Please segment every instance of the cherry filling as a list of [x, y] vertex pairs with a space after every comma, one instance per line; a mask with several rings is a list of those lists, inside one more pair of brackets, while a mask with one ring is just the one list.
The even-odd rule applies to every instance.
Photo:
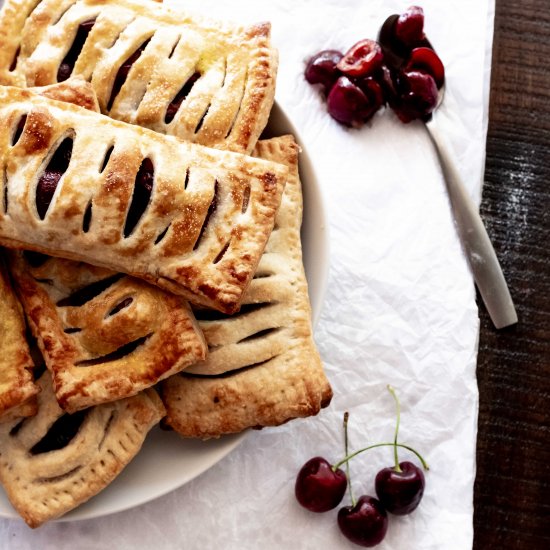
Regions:
[[150, 41], [150, 37], [128, 58], [124, 62], [119, 69], [116, 76], [109, 101], [107, 106], [107, 110], [110, 111], [116, 97], [124, 84], [133, 65], [139, 58]]
[[44, 172], [39, 179], [36, 190], [36, 204], [39, 217], [43, 220], [46, 214], [60, 179], [66, 171], [70, 163], [73, 145], [73, 139], [67, 136], [58, 147], [51, 158]]
[[71, 47], [58, 68], [57, 81], [60, 82], [67, 80], [71, 75], [75, 64], [79, 56], [91, 30], [95, 23], [95, 19], [90, 19], [79, 24], [76, 35]]
[[44, 437], [30, 449], [30, 454], [35, 455], [40, 454], [61, 449], [67, 446], [77, 434], [87, 415], [87, 409], [73, 414], [65, 414], [58, 418], [52, 425]]
[[127, 238], [132, 232], [145, 211], [149, 203], [154, 181], [154, 165], [150, 159], [146, 158], [142, 162], [138, 172], [136, 176], [133, 195], [126, 219], [124, 230], [124, 237]]
[[165, 123], [168, 124], [173, 120], [181, 105], [190, 92], [192, 88], [195, 83], [201, 76], [200, 72], [195, 72], [187, 81], [167, 107], [165, 118]]

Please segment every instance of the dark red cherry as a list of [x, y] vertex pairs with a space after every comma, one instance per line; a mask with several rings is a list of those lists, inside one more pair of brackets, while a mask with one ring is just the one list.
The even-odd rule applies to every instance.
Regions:
[[369, 496], [361, 496], [354, 507], [349, 506], [341, 508], [338, 513], [338, 524], [341, 531], [349, 540], [363, 547], [373, 547], [380, 543], [384, 538], [386, 534], [388, 526], [388, 519], [386, 511], [380, 501], [373, 497]]
[[73, 68], [72, 66], [67, 63], [63, 61], [58, 69], [57, 78], [57, 82], [62, 82], [68, 79], [71, 75]]
[[438, 93], [437, 86], [433, 77], [425, 73], [416, 71], [401, 73], [399, 77], [399, 95], [396, 104], [392, 107], [402, 122], [408, 123], [415, 119], [428, 120], [432, 112], [437, 105]]
[[384, 468], [377, 474], [375, 482], [376, 492], [379, 499], [388, 512], [398, 515], [405, 515], [410, 513], [417, 508], [423, 496], [425, 484], [425, 478], [422, 470], [412, 463], [407, 461], [399, 464], [401, 472], [396, 471], [393, 467]]
[[433, 77], [439, 89], [443, 86], [445, 78], [445, 70], [442, 61], [433, 49], [426, 47], [420, 47], [412, 50], [411, 54], [404, 68], [404, 71], [409, 72], [414, 71], [425, 72]]
[[371, 75], [381, 67], [384, 57], [380, 46], [376, 41], [369, 39], [365, 39], [358, 42], [351, 47], [337, 64], [337, 67], [341, 72], [350, 77], [365, 77]]
[[425, 37], [424, 32], [424, 16], [423, 9], [418, 6], [412, 6], [399, 16], [395, 24], [395, 37], [408, 47], [414, 47], [423, 41]]
[[90, 19], [79, 24], [76, 35], [70, 48], [58, 69], [57, 77], [58, 83], [67, 80], [71, 75], [75, 64], [81, 52], [91, 30], [95, 23], [95, 19]]
[[385, 96], [383, 89], [378, 80], [370, 76], [369, 77], [358, 79], [357, 78], [355, 82], [365, 94], [371, 103], [376, 106], [376, 110], [386, 103]]
[[49, 163], [45, 168], [36, 185], [36, 206], [40, 219], [44, 219], [54, 195], [58, 184], [61, 178], [68, 168], [71, 158], [73, 146], [73, 139], [67, 136], [59, 145], [50, 159]]
[[403, 64], [404, 60], [409, 54], [409, 49], [395, 36], [395, 29], [398, 17], [398, 15], [392, 15], [387, 18], [380, 29], [378, 35], [378, 41], [382, 49], [384, 56], [384, 61], [387, 66], [393, 69], [399, 69]]
[[328, 113], [336, 120], [348, 126], [355, 127], [359, 127], [373, 116], [379, 106], [373, 103], [361, 89], [347, 77], [343, 76], [336, 81], [329, 94], [327, 100]]
[[340, 73], [336, 67], [342, 57], [342, 53], [336, 50], [325, 50], [318, 53], [310, 59], [306, 67], [305, 74], [306, 80], [311, 84], [321, 84], [325, 92], [327, 94], [340, 75]]
[[334, 508], [340, 503], [345, 493], [347, 484], [347, 479], [345, 473], [340, 469], [333, 471], [331, 466], [326, 459], [319, 457], [314, 457], [305, 463], [298, 474], [295, 485], [295, 494], [298, 501], [305, 508], [313, 512], [325, 512]]
[[395, 78], [395, 72], [393, 71], [385, 65], [383, 65], [377, 74], [376, 78], [381, 87], [385, 100], [390, 106], [394, 104], [397, 97], [397, 86]]

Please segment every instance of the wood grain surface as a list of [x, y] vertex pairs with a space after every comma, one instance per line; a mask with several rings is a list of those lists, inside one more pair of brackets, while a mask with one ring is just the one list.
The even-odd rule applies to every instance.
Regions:
[[518, 311], [519, 325], [502, 331], [495, 331], [480, 301], [481, 332], [477, 375], [480, 394], [479, 430], [477, 456], [478, 469], [475, 488], [474, 549], [550, 550], [550, 259], [550, 0], [496, 0], [496, 15], [486, 173], [481, 211], [507, 278]]

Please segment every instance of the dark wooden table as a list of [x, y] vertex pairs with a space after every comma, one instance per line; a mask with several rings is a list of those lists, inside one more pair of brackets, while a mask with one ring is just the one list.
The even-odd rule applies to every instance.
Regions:
[[485, 180], [481, 211], [507, 278], [519, 314], [519, 325], [502, 331], [494, 331], [487, 313], [480, 302], [481, 332], [477, 374], [480, 394], [479, 432], [477, 454], [478, 471], [475, 488], [474, 549], [531, 550], [550, 550], [550, 181], [550, 0], [496, 0], [496, 12], [489, 128]]

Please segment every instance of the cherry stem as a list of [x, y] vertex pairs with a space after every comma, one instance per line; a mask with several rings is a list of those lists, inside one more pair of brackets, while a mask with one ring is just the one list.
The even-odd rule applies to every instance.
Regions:
[[398, 434], [400, 423], [400, 403], [394, 388], [390, 385], [388, 385], [387, 388], [393, 397], [395, 401], [396, 405], [396, 417], [397, 417], [395, 430], [394, 441], [394, 455], [395, 465], [394, 470], [400, 473], [402, 471], [399, 465], [398, 454], [398, 443], [397, 445], [398, 438]]
[[[345, 455], [347, 456], [349, 452], [348, 447], [348, 427], [349, 413], [347, 410], [344, 414], [343, 424], [344, 428], [344, 433]], [[356, 502], [353, 494], [351, 480], [349, 462], [346, 462], [346, 474], [348, 482], [348, 487], [353, 508], [355, 506]], [[336, 469], [333, 470], [336, 471]]]
[[395, 446], [403, 448], [408, 450], [417, 456], [423, 466], [424, 470], [428, 471], [429, 467], [423, 457], [414, 449], [407, 445], [393, 442], [385, 442], [372, 445], [358, 450], [347, 456], [331, 467], [335, 471], [342, 465], [348, 462], [353, 458], [358, 455], [364, 452], [374, 448], [386, 446]]

